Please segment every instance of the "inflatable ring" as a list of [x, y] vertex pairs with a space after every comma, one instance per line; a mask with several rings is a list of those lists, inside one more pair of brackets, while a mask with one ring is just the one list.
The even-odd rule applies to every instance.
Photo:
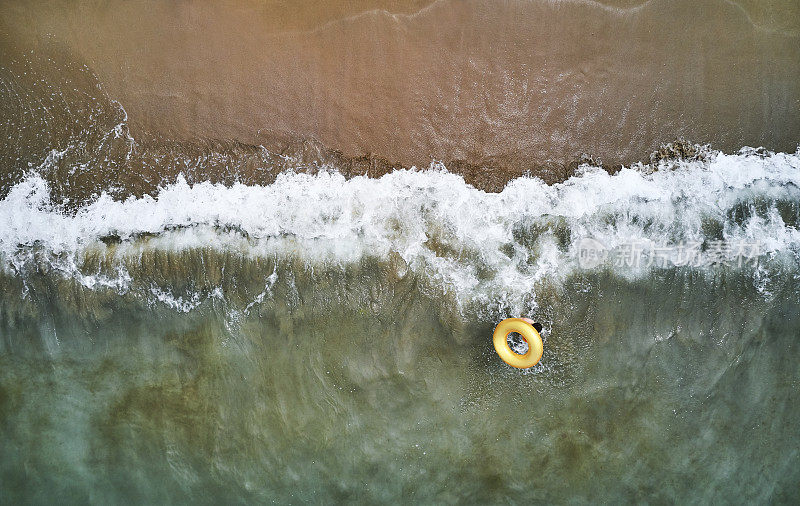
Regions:
[[[498, 324], [493, 334], [493, 343], [497, 353], [504, 362], [513, 367], [522, 369], [531, 367], [537, 364], [540, 360], [543, 354], [543, 345], [542, 340], [538, 332], [532, 325], [533, 321], [526, 318], [510, 318], [504, 320]], [[518, 354], [511, 350], [507, 342], [507, 336], [512, 332], [516, 332], [520, 334], [528, 344], [528, 351], [523, 355]]]

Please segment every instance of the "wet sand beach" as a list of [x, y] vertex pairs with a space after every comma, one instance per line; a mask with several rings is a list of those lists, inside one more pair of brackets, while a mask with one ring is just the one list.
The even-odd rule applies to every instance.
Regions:
[[[498, 182], [529, 171], [557, 181], [582, 157], [610, 166], [643, 161], [662, 144], [680, 139], [731, 152], [746, 146], [793, 152], [800, 134], [800, 10], [794, 2], [672, 1], [489, 1], [329, 2], [187, 1], [168, 3], [138, 0], [127, 2], [10, 2], [3, 11], [5, 31], [2, 48], [9, 55], [45, 43], [59, 46], [59, 58], [87, 65], [105, 95], [123, 106], [132, 136], [141, 142], [236, 142], [282, 152], [299, 143], [312, 144], [318, 152], [340, 152], [343, 159], [371, 158], [381, 160], [379, 174], [399, 165], [425, 167], [433, 160], [441, 160], [481, 184], [480, 172], [496, 172]], [[36, 89], [11, 112], [39, 115]], [[59, 80], [65, 61], [40, 71], [43, 81]], [[14, 102], [18, 94], [5, 88], [6, 102]]]

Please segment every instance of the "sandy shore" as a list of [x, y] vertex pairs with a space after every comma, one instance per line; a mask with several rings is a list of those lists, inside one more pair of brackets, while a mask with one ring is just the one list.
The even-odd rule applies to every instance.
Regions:
[[125, 107], [133, 137], [178, 140], [212, 139], [258, 145], [280, 151], [285, 144], [308, 138], [346, 157], [378, 157], [389, 164], [426, 165], [434, 158], [476, 171], [484, 167], [514, 175], [527, 171], [556, 171], [587, 154], [608, 165], [642, 160], [662, 143], [681, 138], [729, 151], [747, 145], [794, 152], [800, 137], [800, 9], [791, 2], [670, 1], [662, 0], [613, 2], [492, 0], [297, 2], [240, 0], [212, 3], [193, 0], [171, 3], [137, 0], [102, 2], [16, 2], [4, 9], [5, 49], [23, 40], [46, 36], [62, 44], [95, 73], [105, 93]]

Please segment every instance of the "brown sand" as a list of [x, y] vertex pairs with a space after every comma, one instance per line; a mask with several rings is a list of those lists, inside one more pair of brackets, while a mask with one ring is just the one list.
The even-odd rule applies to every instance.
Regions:
[[134, 138], [219, 139], [279, 149], [299, 139], [311, 139], [348, 157], [380, 158], [404, 165], [426, 165], [433, 159], [451, 161], [476, 178], [483, 167], [513, 175], [530, 170], [557, 172], [586, 153], [609, 165], [642, 160], [662, 143], [681, 138], [729, 151], [747, 145], [794, 151], [800, 139], [800, 9], [795, 1], [752, 2], [669, 0], [599, 2], [559, 0], [360, 0], [333, 2], [250, 0], [156, 2], [148, 0], [8, 3], [2, 10], [12, 40], [48, 34], [89, 65], [108, 95], [125, 106]]

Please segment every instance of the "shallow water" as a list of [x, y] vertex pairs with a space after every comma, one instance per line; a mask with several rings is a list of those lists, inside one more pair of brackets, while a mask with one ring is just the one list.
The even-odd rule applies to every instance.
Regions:
[[[565, 183], [549, 186], [535, 179], [516, 179], [500, 194], [484, 193], [443, 171], [396, 172], [379, 179], [345, 178], [335, 173], [281, 175], [270, 187], [179, 183], [162, 188], [156, 196], [115, 200], [105, 196], [72, 212], [53, 202], [48, 184], [36, 175], [13, 187], [0, 205], [3, 262], [0, 389], [3, 492], [8, 502], [122, 502], [213, 503], [333, 501], [380, 502], [593, 502], [599, 500], [632, 502], [797, 501], [798, 459], [800, 288], [798, 281], [798, 155], [746, 153], [735, 155], [711, 154], [709, 160], [626, 169], [614, 176], [590, 167]], [[583, 237], [594, 237], [614, 252], [632, 239], [663, 245], [700, 239], [700, 261], [684, 265], [629, 265], [612, 255], [597, 266], [581, 264], [579, 248]], [[545, 356], [534, 369], [519, 371], [502, 364], [491, 346], [491, 331], [501, 318], [523, 314], [544, 322]], [[749, 260], [710, 257], [715, 240], [757, 240], [761, 251]]]
[[0, 383], [4, 453], [2, 472], [6, 500], [44, 502], [57, 496], [69, 502], [167, 502], [334, 501], [384, 502], [401, 500], [475, 502], [593, 500], [650, 501], [793, 501], [797, 492], [798, 345], [800, 303], [796, 283], [780, 286], [766, 299], [746, 277], [729, 273], [708, 281], [686, 272], [663, 272], [635, 283], [604, 274], [574, 277], [542, 299], [537, 313], [548, 317], [544, 360], [533, 371], [517, 372], [501, 363], [489, 343], [492, 319], [453, 315], [447, 297], [411, 275], [399, 281], [377, 260], [342, 269], [315, 269], [314, 273], [246, 264], [248, 274], [279, 272], [270, 295], [246, 312], [225, 300], [210, 298], [186, 313], [100, 290], [100, 294], [45, 279], [32, 280], [27, 305], [14, 311], [5, 297]]

